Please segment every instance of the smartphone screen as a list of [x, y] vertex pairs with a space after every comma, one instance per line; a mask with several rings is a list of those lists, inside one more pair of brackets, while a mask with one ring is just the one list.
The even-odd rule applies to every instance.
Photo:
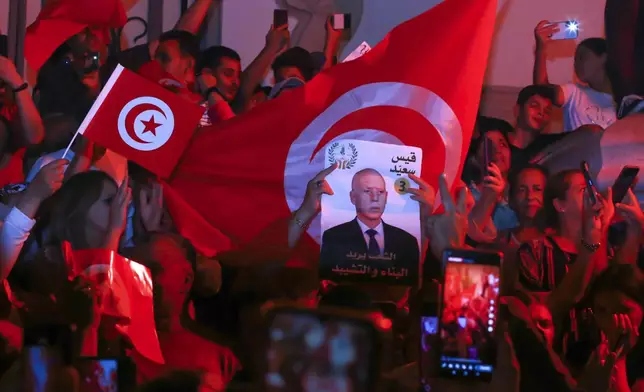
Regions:
[[612, 187], [613, 199], [613, 203], [621, 203], [626, 195], [628, 189], [632, 187], [635, 181], [640, 170], [640, 167], [630, 166], [625, 166], [620, 173]]
[[585, 161], [581, 161], [581, 170], [584, 176], [586, 182], [587, 188], [587, 193], [593, 206], [597, 203], [597, 191], [593, 180], [590, 174], [589, 164]]
[[288, 12], [287, 10], [275, 9], [274, 12], [273, 27], [276, 28], [286, 25], [288, 25]]
[[333, 17], [332, 23], [333, 27], [335, 30], [339, 30], [350, 29], [351, 27], [351, 14], [334, 14]]
[[80, 377], [80, 385], [79, 392], [118, 392], [118, 359], [114, 358], [79, 358], [75, 365]]
[[484, 175], [488, 175], [488, 168], [494, 156], [493, 144], [490, 141], [484, 134], [483, 136], [483, 142], [484, 164], [483, 171]]
[[373, 390], [375, 379], [373, 375], [376, 364], [375, 359], [375, 331], [367, 325], [353, 320], [328, 317], [309, 312], [288, 311], [278, 313], [271, 321], [269, 327], [269, 343], [266, 356], [268, 367], [265, 379], [266, 391], [273, 392], [297, 390], [307, 392], [369, 392]]
[[496, 327], [499, 303], [501, 255], [497, 253], [459, 250], [447, 250], [444, 254], [444, 281], [441, 304], [440, 335], [440, 365], [439, 375], [443, 377], [468, 378], [489, 381], [496, 364]]
[[420, 381], [423, 388], [427, 387], [431, 390], [431, 381], [436, 375], [436, 365], [439, 361], [438, 353], [440, 348], [439, 337], [439, 307], [437, 303], [423, 303], [422, 308], [422, 312], [420, 321], [421, 325], [420, 344], [420, 358], [419, 363]]
[[578, 38], [579, 30], [579, 22], [572, 20], [568, 21], [550, 23], [550, 25], [556, 25], [559, 27], [559, 31], [551, 36], [551, 40], [567, 40], [574, 39]]
[[46, 345], [28, 345], [23, 351], [24, 363], [26, 363], [24, 376], [25, 390], [36, 391], [46, 391], [55, 389], [55, 377], [51, 376], [58, 372], [61, 361], [60, 355], [56, 349]]

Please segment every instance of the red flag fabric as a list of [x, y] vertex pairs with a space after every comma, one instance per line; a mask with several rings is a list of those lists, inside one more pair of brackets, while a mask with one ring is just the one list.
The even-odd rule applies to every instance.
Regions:
[[142, 166], [164, 178], [169, 176], [193, 135], [204, 112], [203, 108], [128, 70], [118, 65], [79, 128], [78, 133]]
[[161, 364], [165, 363], [156, 331], [154, 316], [153, 291], [153, 285], [150, 271], [142, 265], [119, 255], [115, 252], [107, 249], [72, 250], [70, 243], [64, 243], [63, 251], [68, 267], [70, 279], [82, 275], [101, 287], [103, 295], [103, 314], [117, 320], [117, 330], [129, 338], [136, 350], [142, 355], [150, 360]]
[[199, 104], [204, 100], [199, 94], [194, 93], [187, 87], [163, 69], [162, 65], [157, 60], [153, 60], [141, 66], [137, 72], [138, 74], [151, 81], [159, 84], [171, 91], [185, 98], [194, 103]]
[[109, 43], [109, 29], [123, 27], [127, 21], [127, 16], [121, 0], [54, 0], [48, 2], [39, 14], [36, 20], [26, 29], [25, 42], [25, 57], [29, 65], [34, 71], [38, 70], [62, 43], [89, 26], [97, 36], [102, 39], [104, 43]]
[[[190, 214], [201, 217], [210, 224], [213, 232], [221, 231], [236, 243], [245, 243], [274, 221], [286, 217], [300, 205], [303, 199], [307, 182], [324, 167], [324, 147], [332, 142], [344, 139], [359, 139], [421, 147], [423, 151], [423, 179], [436, 186], [439, 173], [445, 173], [450, 185], [459, 177], [476, 118], [494, 27], [496, 12], [496, 0], [446, 0], [439, 5], [393, 29], [386, 38], [371, 51], [355, 61], [339, 64], [320, 74], [303, 87], [285, 92], [277, 99], [266, 102], [248, 113], [219, 124], [210, 131], [206, 129], [196, 135], [168, 185], [185, 201], [183, 210], [179, 210], [177, 201], [166, 197], [172, 215], [181, 214], [188, 223]], [[225, 250], [216, 246], [202, 225], [185, 224], [178, 227], [182, 235], [207, 255]], [[319, 253], [320, 225], [319, 218], [311, 224], [304, 243], [315, 256]]]

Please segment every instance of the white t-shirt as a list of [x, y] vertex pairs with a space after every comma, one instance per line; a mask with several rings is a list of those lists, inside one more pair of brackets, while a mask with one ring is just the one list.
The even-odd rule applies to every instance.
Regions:
[[564, 115], [564, 132], [572, 131], [583, 125], [598, 125], [605, 129], [616, 121], [616, 107], [612, 95], [597, 91], [589, 87], [578, 84], [569, 83], [560, 86], [563, 92], [564, 98], [564, 103], [563, 107]]

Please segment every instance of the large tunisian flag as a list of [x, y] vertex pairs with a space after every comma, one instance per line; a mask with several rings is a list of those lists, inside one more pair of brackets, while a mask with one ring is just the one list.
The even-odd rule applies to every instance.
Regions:
[[[435, 186], [439, 174], [445, 172], [450, 184], [459, 176], [476, 118], [493, 33], [496, 11], [496, 0], [446, 0], [434, 8], [397, 27], [371, 51], [357, 60], [340, 64], [320, 74], [303, 87], [283, 93], [279, 98], [265, 103], [248, 113], [198, 133], [185, 153], [166, 190], [166, 200], [180, 232], [205, 254], [213, 254], [225, 249], [226, 245], [213, 240], [221, 231], [237, 245], [248, 242], [273, 223], [290, 215], [302, 202], [307, 182], [324, 167], [324, 146], [333, 141], [348, 138], [376, 141], [422, 147], [425, 157], [422, 169], [424, 179]], [[311, 224], [305, 246], [315, 253], [319, 252], [320, 224], [317, 220]]]
[[105, 43], [109, 42], [109, 29], [123, 27], [127, 21], [126, 13], [121, 0], [49, 0], [39, 14], [35, 22], [27, 27], [25, 39], [25, 56], [31, 68], [36, 71], [42, 66], [58, 47], [71, 37], [89, 27]]

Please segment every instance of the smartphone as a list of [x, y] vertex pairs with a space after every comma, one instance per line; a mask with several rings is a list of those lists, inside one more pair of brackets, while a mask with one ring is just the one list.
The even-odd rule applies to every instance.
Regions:
[[75, 367], [79, 374], [80, 382], [79, 392], [119, 392], [119, 360], [116, 358], [105, 358], [87, 357], [77, 359], [75, 363]]
[[275, 308], [266, 315], [268, 328], [267, 347], [265, 355], [266, 365], [264, 382], [265, 390], [269, 392], [277, 392], [295, 390], [307, 392], [329, 391], [346, 392], [370, 392], [377, 389], [381, 347], [378, 341], [379, 331], [387, 328], [365, 316], [356, 316], [339, 309], [317, 309]]
[[569, 40], [578, 38], [579, 30], [579, 25], [578, 21], [572, 20], [567, 21], [550, 23], [549, 26], [553, 25], [557, 25], [560, 31], [552, 35], [551, 40]]
[[580, 167], [585, 179], [587, 187], [587, 193], [590, 199], [591, 205], [595, 205], [598, 201], [597, 196], [597, 190], [595, 186], [594, 182], [590, 174], [589, 164], [585, 161], [581, 161]]
[[483, 137], [483, 145], [484, 163], [483, 172], [485, 176], [488, 175], [489, 170], [489, 166], [494, 156], [493, 146], [489, 138], [487, 138], [484, 134]]
[[439, 351], [440, 347], [439, 326], [439, 306], [437, 302], [426, 302], [422, 304], [420, 322], [421, 326], [420, 343], [419, 371], [420, 375], [420, 383], [423, 390], [431, 390], [431, 380], [437, 376], [437, 371], [439, 367], [440, 359]]
[[494, 252], [448, 249], [443, 254], [444, 271], [440, 307], [440, 317], [439, 328], [440, 340], [438, 370], [439, 377], [479, 380], [489, 382], [496, 365], [496, 356], [497, 346], [496, 331], [500, 293], [502, 254]]
[[350, 29], [351, 27], [351, 14], [334, 14], [332, 17], [332, 25], [333, 29], [337, 30], [341, 30]]
[[612, 187], [613, 203], [621, 203], [629, 189], [633, 186], [639, 172], [641, 168], [634, 166], [625, 166], [621, 171], [615, 182]]
[[274, 10], [273, 24], [273, 28], [278, 28], [282, 26], [287, 25], [288, 27], [288, 12], [289, 11], [280, 9], [278, 9]]

